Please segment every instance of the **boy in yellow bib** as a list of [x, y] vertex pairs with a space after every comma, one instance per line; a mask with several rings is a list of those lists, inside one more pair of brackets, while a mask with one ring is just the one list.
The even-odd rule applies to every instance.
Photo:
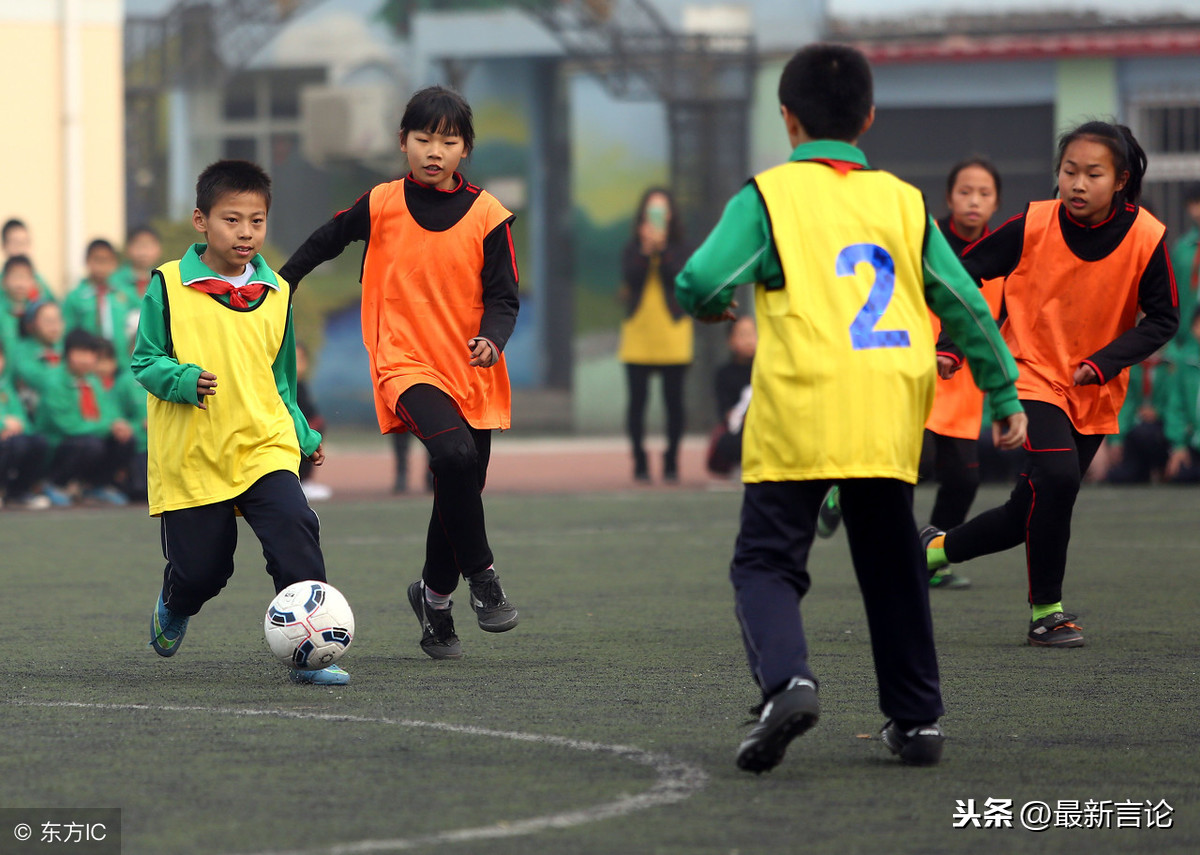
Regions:
[[884, 744], [907, 764], [935, 764], [941, 757], [943, 737], [938, 721], [943, 711], [928, 599], [928, 576], [911, 510], [924, 423], [933, 401], [936, 364], [927, 304], [971, 357], [972, 374], [991, 397], [1001, 448], [1021, 444], [1025, 419], [1015, 391], [1016, 368], [981, 295], [927, 212], [920, 192], [888, 173], [870, 169], [855, 142], [874, 121], [872, 73], [863, 55], [850, 47], [816, 44], [797, 53], [783, 70], [779, 86], [781, 110], [793, 152], [788, 162], [756, 176], [729, 204], [716, 227], [676, 279], [679, 304], [703, 321], [728, 317], [736, 285], [754, 282], [758, 339], [743, 437], [744, 498], [739, 533], [730, 572], [747, 658], [763, 699], [758, 722], [736, 752], [738, 767], [759, 773], [777, 766], [790, 742], [818, 720], [817, 680], [810, 667], [798, 604], [811, 586], [806, 564], [822, 499], [830, 486], [839, 485], [848, 540], [867, 615], [882, 710], [888, 718], [881, 735]]
[[[297, 476], [301, 454], [319, 466], [324, 460], [320, 434], [311, 429], [296, 403], [296, 369], [290, 286], [270, 269], [260, 254], [271, 198], [270, 179], [257, 164], [227, 159], [208, 166], [198, 179], [193, 225], [206, 238], [180, 258], [156, 269], [144, 297], [131, 368], [148, 393], [148, 489], [150, 514], [160, 517], [165, 566], [161, 591], [152, 616], [150, 646], [164, 658], [177, 653], [191, 616], [222, 589], [232, 574], [239, 511], [259, 538], [276, 593], [294, 582], [326, 579], [317, 517], [309, 507]], [[291, 671], [294, 682], [341, 685], [350, 677], [336, 665], [319, 671]]]

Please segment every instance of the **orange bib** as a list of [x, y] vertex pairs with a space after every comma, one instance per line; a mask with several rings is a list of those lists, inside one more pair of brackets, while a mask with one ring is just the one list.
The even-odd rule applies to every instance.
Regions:
[[1083, 361], [1137, 324], [1139, 282], [1166, 228], [1144, 209], [1140, 209], [1129, 232], [1114, 251], [1099, 261], [1090, 262], [1077, 258], [1067, 245], [1058, 220], [1060, 200], [1030, 203], [1025, 219], [1023, 252], [1016, 268], [1004, 282], [1004, 299], [1008, 317], [1001, 330], [1021, 371], [1016, 385], [1021, 399], [1046, 402], [1063, 409], [1081, 434], [1117, 434], [1119, 413], [1129, 384], [1127, 369], [1102, 385], [1073, 386], [1073, 374]]
[[510, 428], [511, 393], [504, 355], [489, 369], [469, 366], [469, 340], [478, 335], [483, 312], [482, 277], [484, 238], [512, 215], [493, 196], [482, 190], [465, 216], [449, 229], [438, 233], [422, 228], [406, 208], [403, 179], [376, 186], [370, 194], [370, 239], [363, 266], [361, 311], [363, 340], [368, 352], [378, 421], [382, 434], [407, 430], [394, 411], [400, 395], [415, 384], [430, 384], [442, 390], [455, 402], [466, 422], [478, 429]]
[[[925, 426], [928, 430], [947, 437], [975, 440], [979, 438], [982, 422], [985, 395], [976, 385], [966, 364], [948, 380], [939, 379], [936, 384], [934, 404]], [[994, 317], [999, 314], [1003, 293], [1003, 279], [992, 279], [983, 281], [981, 291]], [[936, 340], [941, 333], [941, 321], [931, 311], [930, 316]]]

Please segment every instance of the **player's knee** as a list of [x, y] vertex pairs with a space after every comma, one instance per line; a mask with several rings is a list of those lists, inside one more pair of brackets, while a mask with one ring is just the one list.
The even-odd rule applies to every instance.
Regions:
[[477, 450], [472, 442], [467, 438], [457, 438], [430, 456], [430, 467], [438, 477], [462, 475], [475, 472], [477, 468], [479, 459]]

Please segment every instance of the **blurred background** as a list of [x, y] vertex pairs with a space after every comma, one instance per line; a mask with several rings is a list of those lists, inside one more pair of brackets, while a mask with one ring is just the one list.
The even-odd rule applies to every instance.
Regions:
[[[195, 177], [206, 164], [226, 156], [261, 162], [275, 181], [267, 258], [277, 266], [311, 231], [375, 184], [404, 173], [394, 134], [411, 91], [435, 82], [461, 89], [474, 108], [478, 144], [463, 171], [514, 211], [522, 285], [520, 322], [507, 351], [514, 388], [514, 423], [522, 432], [618, 434], [624, 409], [623, 375], [616, 357], [619, 261], [638, 199], [647, 186], [666, 183], [677, 196], [689, 241], [700, 241], [726, 201], [753, 173], [785, 159], [789, 152], [774, 93], [779, 71], [796, 48], [817, 39], [851, 42], [865, 51], [875, 67], [878, 119], [861, 144], [871, 162], [921, 187], [934, 216], [943, 215], [946, 170], [968, 154], [989, 156], [1005, 179], [1002, 206], [992, 225], [1052, 192], [1052, 152], [1057, 132], [1086, 118], [1114, 116], [1132, 127], [1151, 158], [1145, 201], [1176, 235], [1184, 224], [1180, 187], [1200, 178], [1200, 1], [888, 0], [207, 0], [0, 0], [0, 68], [5, 128], [0, 138], [0, 219], [21, 218], [32, 232], [38, 270], [59, 296], [80, 279], [86, 243], [101, 236], [121, 247], [130, 228], [150, 223], [162, 234], [164, 258], [178, 257], [190, 242]], [[299, 335], [313, 355], [313, 393], [330, 424], [375, 424], [358, 320], [359, 252], [352, 251], [307, 279], [296, 303]], [[691, 421], [700, 430], [712, 421], [711, 375], [725, 348], [720, 330], [699, 330], [688, 398]]]

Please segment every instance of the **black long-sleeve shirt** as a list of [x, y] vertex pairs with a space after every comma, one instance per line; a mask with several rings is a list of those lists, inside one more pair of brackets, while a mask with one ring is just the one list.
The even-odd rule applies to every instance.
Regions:
[[[1136, 325], [1086, 359], [1097, 368], [1102, 384], [1115, 377], [1120, 371], [1149, 357], [1174, 336], [1179, 322], [1177, 292], [1164, 234], [1142, 274], [1138, 287], [1138, 303], [1143, 315]], [[1012, 218], [980, 240], [966, 247], [961, 258], [964, 266], [976, 281], [1009, 276], [1016, 268], [1022, 256], [1025, 222], [1025, 212]], [[1059, 207], [1058, 220], [1065, 242], [1072, 253], [1081, 260], [1093, 262], [1102, 260], [1117, 248], [1131, 228], [1139, 210], [1135, 205], [1120, 205], [1110, 217], [1100, 224], [1090, 226], [1074, 221], [1064, 207]], [[958, 354], [947, 340], [938, 340], [938, 353]], [[1001, 320], [1007, 315], [1002, 307]]]
[[[519, 306], [517, 268], [512, 246], [511, 225], [514, 217], [510, 217], [485, 236], [483, 243], [483, 266], [481, 272], [483, 311], [478, 335], [489, 340], [502, 352], [514, 328]], [[340, 212], [311, 234], [278, 271], [294, 287], [318, 265], [338, 256], [352, 241], [370, 242], [370, 193], [366, 192], [350, 207]], [[428, 187], [409, 176], [404, 179], [405, 204], [419, 226], [429, 231], [446, 231], [462, 219], [478, 197], [480, 189], [458, 176], [458, 186], [448, 191]]]

